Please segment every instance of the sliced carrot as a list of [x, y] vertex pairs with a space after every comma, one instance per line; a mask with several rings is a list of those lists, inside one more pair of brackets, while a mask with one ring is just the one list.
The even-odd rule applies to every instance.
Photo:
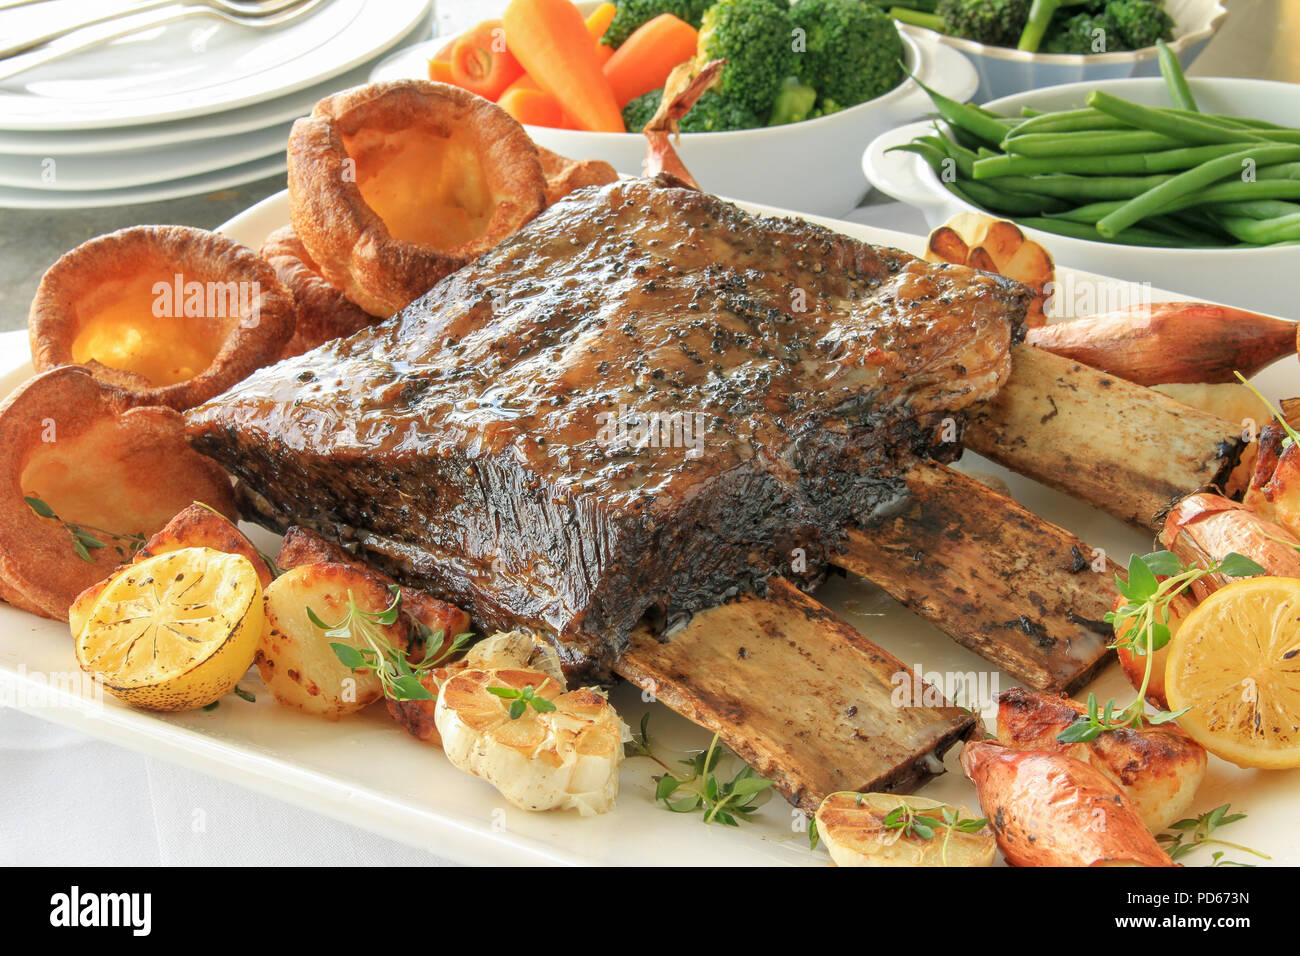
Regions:
[[617, 9], [615, 4], [611, 2], [603, 2], [586, 18], [585, 25], [592, 40], [598, 43], [603, 37], [611, 24]]
[[502, 94], [497, 104], [520, 123], [545, 127], [562, 128], [566, 125], [563, 111], [558, 101], [548, 93], [533, 89], [512, 89]]
[[428, 75], [430, 80], [450, 84], [455, 83], [452, 73], [450, 62], [445, 60], [435, 59], [428, 60]]
[[595, 48], [598, 63], [603, 67], [614, 55], [614, 49], [608, 45], [597, 42]]
[[696, 30], [684, 21], [670, 14], [661, 14], [646, 22], [629, 36], [602, 68], [621, 107], [642, 94], [662, 88], [673, 68], [695, 56], [698, 36]]
[[456, 84], [487, 99], [496, 100], [501, 93], [524, 73], [524, 69], [508, 48], [502, 20], [486, 20], [460, 37], [453, 46], [450, 63], [453, 79]]
[[543, 90], [551, 94], [582, 129], [592, 131], [625, 132], [620, 107], [602, 70], [593, 42], [580, 12], [569, 0], [512, 0], [503, 15], [509, 49]]

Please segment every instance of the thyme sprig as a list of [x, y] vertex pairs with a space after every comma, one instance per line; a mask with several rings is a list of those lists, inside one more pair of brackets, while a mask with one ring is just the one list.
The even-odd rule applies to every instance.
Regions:
[[[392, 647], [379, 629], [396, 623], [401, 613], [401, 589], [396, 585], [391, 585], [392, 601], [383, 611], [373, 612], [359, 608], [350, 588], [348, 592], [348, 609], [345, 617], [336, 624], [327, 624], [309, 607], [305, 608], [312, 624], [323, 630], [335, 655], [341, 663], [356, 673], [373, 672], [379, 680], [385, 696], [397, 701], [433, 700], [435, 696], [423, 685], [423, 678], [460, 650], [471, 636], [468, 632], [457, 635], [446, 649], [441, 649], [444, 639], [444, 631], [432, 632], [418, 621], [413, 622], [421, 629], [420, 636], [425, 639], [425, 656], [413, 666], [405, 653]], [[355, 643], [364, 643], [367, 647], [357, 648]]]
[[[1159, 833], [1155, 838], [1172, 860], [1176, 861], [1188, 855], [1201, 846], [1218, 845], [1250, 854], [1265, 860], [1271, 860], [1270, 856], [1259, 851], [1211, 836], [1218, 828], [1246, 818], [1246, 813], [1229, 813], [1230, 804], [1224, 804], [1197, 817], [1182, 819], [1170, 825], [1170, 832]], [[1211, 866], [1254, 866], [1254, 864], [1242, 863], [1224, 859], [1224, 851], [1213, 852]]]
[[503, 686], [490, 686], [486, 688], [489, 693], [505, 700], [509, 700], [508, 711], [511, 720], [520, 719], [530, 706], [539, 713], [556, 711], [556, 704], [539, 694], [540, 690], [551, 680], [547, 676], [536, 689], [531, 684], [521, 688], [514, 688]]
[[701, 813], [706, 825], [715, 822], [734, 827], [749, 821], [768, 799], [773, 781], [760, 777], [746, 764], [728, 780], [719, 777], [716, 771], [721, 761], [729, 752], [716, 733], [708, 748], [676, 763], [690, 769], [689, 775], [683, 776], [653, 751], [649, 730], [649, 713], [645, 713], [625, 748], [626, 757], [646, 757], [664, 769], [665, 773], [652, 778], [656, 783], [655, 800], [663, 802], [667, 810], [678, 813]]
[[75, 552], [83, 561], [94, 562], [91, 552], [110, 546], [109, 541], [115, 542], [112, 546], [119, 556], [126, 560], [132, 557], [145, 545], [145, 537], [142, 533], [120, 534], [95, 526], [68, 521], [60, 517], [47, 502], [36, 496], [25, 496], [24, 500], [34, 513], [42, 518], [56, 521], [70, 534]]
[[1145, 702], [1152, 675], [1155, 652], [1166, 646], [1171, 638], [1170, 622], [1172, 602], [1199, 580], [1211, 574], [1222, 574], [1236, 579], [1265, 573], [1265, 569], [1251, 559], [1235, 552], [1205, 567], [1183, 565], [1172, 552], [1162, 550], [1143, 556], [1133, 555], [1129, 561], [1127, 580], [1116, 574], [1116, 585], [1127, 603], [1105, 615], [1104, 620], [1112, 624], [1117, 636], [1110, 647], [1128, 650], [1145, 660], [1143, 679], [1135, 699], [1119, 711], [1113, 698], [1102, 709], [1095, 695], [1089, 695], [1085, 713], [1057, 736], [1062, 744], [1094, 741], [1102, 733], [1124, 728], [1140, 728], [1146, 724], [1158, 725], [1175, 719], [1187, 711], [1146, 713]]

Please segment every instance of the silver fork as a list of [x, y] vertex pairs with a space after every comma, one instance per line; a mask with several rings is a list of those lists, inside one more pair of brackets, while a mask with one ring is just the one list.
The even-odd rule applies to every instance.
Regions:
[[[210, 15], [234, 24], [258, 28], [274, 27], [298, 18], [321, 4], [325, 0], [183, 0], [144, 0], [144, 2], [28, 40], [0, 49], [0, 58], [12, 61], [0, 65], [0, 79], [6, 79], [36, 67], [125, 36], [199, 15]], [[89, 27], [113, 21], [128, 20], [122, 29], [106, 33], [98, 33], [91, 38], [49, 50], [36, 50], [41, 46]], [[159, 10], [153, 17], [137, 17], [151, 10]]]

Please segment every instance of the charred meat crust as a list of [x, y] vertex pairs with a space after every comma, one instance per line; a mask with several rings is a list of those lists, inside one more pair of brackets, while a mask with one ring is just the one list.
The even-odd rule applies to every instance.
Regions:
[[354, 544], [388, 570], [474, 610], [476, 620], [497, 627], [528, 626], [554, 637], [568, 668], [607, 675], [635, 623], [651, 609], [662, 622], [674, 620], [754, 589], [775, 572], [814, 583], [850, 524], [899, 505], [908, 493], [903, 475], [919, 457], [953, 458], [961, 447], [940, 424], [994, 393], [1010, 372], [1009, 345], [1020, 338], [1029, 291], [1007, 280], [858, 242], [803, 221], [756, 218], [714, 197], [647, 179], [580, 190], [383, 324], [265, 369], [189, 416], [191, 439], [255, 490], [260, 520], [272, 527], [300, 523]]

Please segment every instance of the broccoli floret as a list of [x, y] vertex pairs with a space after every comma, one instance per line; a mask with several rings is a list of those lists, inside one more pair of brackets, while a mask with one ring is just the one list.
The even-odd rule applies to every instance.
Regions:
[[648, 92], [631, 100], [623, 109], [623, 116], [626, 127], [629, 132], [641, 132], [656, 112], [661, 102], [663, 89]]
[[903, 79], [903, 44], [893, 20], [879, 8], [856, 0], [799, 0], [791, 9], [791, 17], [796, 27], [804, 31], [805, 52], [797, 55], [799, 77], [818, 91], [818, 113], [825, 114], [853, 106], [878, 96], [897, 86]]
[[773, 106], [767, 125], [772, 126], [803, 121], [812, 114], [817, 98], [817, 91], [794, 77], [790, 77], [785, 80]]
[[763, 125], [759, 115], [738, 101], [731, 100], [715, 90], [709, 90], [704, 93], [692, 108], [680, 121], [679, 129], [684, 132], [716, 132], [756, 128]]
[[[678, 124], [681, 132], [715, 132], [757, 128], [762, 125], [758, 116], [747, 108], [725, 98], [714, 90], [709, 90], [702, 95], [693, 107]], [[655, 114], [662, 99], [663, 90], [655, 90], [633, 99], [623, 110], [624, 121], [629, 131], [639, 133]]]
[[1050, 29], [1048, 39], [1043, 48], [1044, 52], [1079, 54], [1089, 55], [1126, 49], [1115, 21], [1104, 13], [1096, 15], [1080, 13], [1063, 21], [1058, 27], [1055, 23]]
[[669, 13], [698, 28], [704, 13], [716, 0], [617, 0], [615, 15], [601, 42], [616, 49], [639, 27], [660, 14]]
[[701, 25], [696, 56], [700, 65], [717, 58], [727, 59], [714, 90], [727, 101], [760, 117], [767, 117], [786, 76], [799, 73], [792, 46], [792, 27], [788, 10], [781, 0], [719, 0], [705, 12]]
[[941, 0], [934, 13], [942, 20], [946, 33], [985, 44], [997, 46], [1016, 46], [1028, 18], [1031, 0]]
[[1155, 45], [1158, 40], [1169, 41], [1173, 39], [1174, 20], [1157, 0], [1110, 0], [1105, 7], [1105, 15], [1113, 20], [1125, 46], [1114, 48], [1136, 50]]

